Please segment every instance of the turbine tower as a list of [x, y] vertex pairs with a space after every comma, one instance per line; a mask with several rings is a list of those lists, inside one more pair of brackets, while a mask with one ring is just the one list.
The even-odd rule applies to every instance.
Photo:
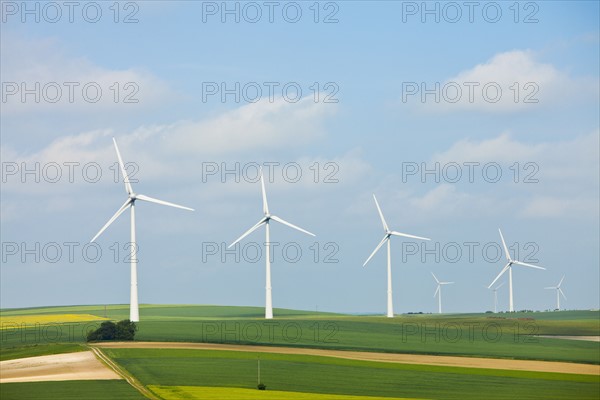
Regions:
[[532, 268], [545, 270], [544, 267], [537, 266], [512, 259], [509, 251], [504, 240], [501, 230], [499, 228], [499, 231], [505, 253], [506, 258], [508, 262], [494, 280], [488, 287], [488, 289], [492, 287], [495, 282], [508, 270], [509, 274], [509, 311], [514, 313], [513, 292], [512, 268], [513, 264], [515, 264]]
[[384, 218], [383, 214], [374, 194], [373, 195], [376, 206], [382, 222], [385, 235], [384, 237], [362, 266], [365, 266], [383, 245], [383, 244], [387, 242], [387, 318], [394, 318], [393, 306], [391, 266], [391, 249], [390, 240], [391, 236], [398, 236], [411, 238], [425, 240], [431, 240], [428, 238], [421, 237], [402, 233], [390, 230]]
[[442, 293], [441, 289], [442, 285], [452, 284], [455, 282], [443, 282], [439, 281], [432, 271], [431, 273], [437, 284], [437, 288], [434, 294], [434, 299], [437, 294], [438, 298], [438, 313], [441, 314], [442, 312]]
[[113, 138], [113, 141], [128, 197], [126, 201], [91, 240], [90, 242], [94, 242], [117, 218], [129, 208], [130, 210], [130, 221], [131, 225], [130, 232], [131, 237], [130, 272], [130, 321], [135, 322], [139, 322], [138, 287], [137, 282], [137, 255], [136, 257], [137, 248], [135, 224], [135, 204], [136, 200], [140, 200], [163, 205], [193, 211], [193, 209], [140, 194], [136, 194], [133, 190], [118, 148], [115, 138]]
[[270, 221], [273, 220], [280, 223], [307, 234], [315, 237], [315, 235], [276, 216], [271, 214], [269, 211], [263, 175], [261, 167], [260, 172], [260, 178], [262, 190], [263, 208], [264, 216], [256, 224], [243, 234], [236, 240], [227, 247], [230, 248], [254, 231], [263, 225], [265, 225], [266, 238], [265, 240], [266, 276], [266, 286], [265, 319], [272, 319], [273, 317], [271, 287], [271, 273], [270, 250]]
[[556, 309], [559, 310], [560, 310], [560, 296], [561, 294], [566, 301], [566, 297], [563, 292], [561, 288], [561, 285], [565, 277], [564, 274], [557, 286], [553, 287], [545, 287], [545, 289], [552, 289], [556, 290], [557, 301], [557, 305]]
[[[492, 290], [494, 294], [494, 313], [497, 313], [497, 308], [498, 302], [497, 293], [498, 289], [505, 285], [505, 282], [504, 282], [497, 286], [493, 289]], [[487, 289], [491, 289], [486, 286], [483, 287], [486, 287]]]

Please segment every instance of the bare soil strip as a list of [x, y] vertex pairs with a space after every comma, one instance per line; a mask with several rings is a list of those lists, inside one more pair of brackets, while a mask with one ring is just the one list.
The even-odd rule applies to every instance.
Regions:
[[545, 335], [541, 335], [538, 337], [549, 338], [561, 339], [570, 340], [576, 340], [587, 341], [600, 342], [600, 336], [565, 336]]
[[594, 375], [600, 375], [600, 365], [581, 364], [564, 362], [558, 362], [502, 359], [424, 355], [366, 352], [301, 348], [273, 347], [263, 346], [235, 345], [204, 343], [165, 342], [116, 342], [112, 343], [99, 343], [94, 346], [106, 348], [154, 348], [177, 349], [223, 350], [270, 353], [324, 356], [358, 360], [385, 362], [444, 366], [512, 370]]
[[31, 357], [4, 361], [0, 362], [0, 383], [46, 381], [87, 380], [106, 380], [121, 379], [121, 377], [97, 359], [92, 351], [81, 352]]

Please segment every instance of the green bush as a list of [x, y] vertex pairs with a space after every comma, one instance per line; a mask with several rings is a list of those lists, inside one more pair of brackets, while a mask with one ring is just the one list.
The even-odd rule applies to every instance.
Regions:
[[137, 329], [136, 324], [127, 319], [128, 320], [123, 320], [116, 323], [109, 321], [102, 322], [99, 328], [91, 332], [87, 336], [87, 342], [94, 341], [123, 340], [126, 341], [134, 340], [135, 333]]
[[266, 390], [266, 385], [262, 383], [258, 384], [257, 388], [259, 389], [257, 390]]

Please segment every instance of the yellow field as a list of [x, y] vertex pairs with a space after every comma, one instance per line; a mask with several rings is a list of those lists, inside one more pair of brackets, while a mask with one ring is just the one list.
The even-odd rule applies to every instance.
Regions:
[[341, 395], [310, 393], [276, 391], [252, 389], [213, 387], [189, 386], [167, 386], [151, 385], [147, 387], [157, 395], [166, 400], [173, 400], [183, 398], [193, 400], [278, 400], [409, 400], [405, 398], [378, 397], [364, 396]]
[[89, 314], [53, 314], [51, 315], [34, 315], [12, 316], [0, 317], [0, 329], [5, 329], [14, 328], [17, 326], [21, 326], [44, 325], [66, 323], [82, 322], [106, 320], [109, 319]]

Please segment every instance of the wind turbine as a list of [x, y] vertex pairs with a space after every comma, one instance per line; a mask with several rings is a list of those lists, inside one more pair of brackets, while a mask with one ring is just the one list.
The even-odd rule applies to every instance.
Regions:
[[130, 228], [131, 242], [130, 269], [131, 276], [130, 289], [130, 321], [135, 322], [139, 322], [138, 290], [137, 283], [137, 256], [136, 258], [137, 247], [135, 225], [135, 204], [136, 200], [140, 200], [182, 209], [193, 211], [193, 209], [140, 194], [136, 194], [133, 190], [118, 148], [115, 138], [113, 138], [113, 141], [128, 197], [126, 201], [108, 221], [96, 235], [92, 239], [90, 242], [94, 242], [119, 216], [129, 208], [131, 212], [130, 211], [131, 230]]
[[394, 318], [392, 292], [391, 260], [391, 249], [390, 240], [391, 236], [398, 236], [411, 238], [425, 240], [431, 240], [428, 238], [421, 237], [402, 233], [390, 230], [384, 218], [383, 214], [374, 194], [373, 195], [376, 206], [382, 222], [385, 235], [384, 237], [362, 266], [364, 267], [383, 245], [387, 241], [387, 318]]
[[273, 317], [271, 287], [271, 274], [270, 251], [270, 227], [269, 222], [272, 220], [288, 226], [299, 231], [307, 234], [315, 237], [315, 235], [274, 215], [269, 212], [262, 168], [260, 170], [260, 178], [262, 190], [263, 208], [264, 216], [256, 224], [243, 234], [236, 240], [227, 247], [230, 248], [254, 231], [263, 225], [265, 225], [266, 231], [265, 248], [266, 252], [266, 288], [265, 286], [266, 294], [265, 319], [272, 319]]
[[563, 292], [561, 288], [561, 285], [565, 277], [564, 274], [557, 286], [553, 287], [545, 287], [545, 289], [554, 289], [556, 290], [557, 302], [557, 310], [560, 310], [560, 296], [561, 294], [566, 301], [566, 297]]
[[434, 299], [437, 294], [438, 298], [438, 311], [441, 315], [442, 311], [442, 293], [441, 289], [442, 285], [452, 284], [455, 282], [443, 282], [439, 281], [432, 271], [431, 273], [437, 283], [437, 288], [434, 294]]
[[509, 251], [504, 240], [501, 230], [499, 229], [500, 235], [504, 249], [506, 258], [508, 262], [494, 280], [488, 287], [488, 289], [492, 287], [495, 282], [508, 270], [509, 274], [509, 311], [514, 313], [513, 296], [512, 268], [513, 264], [530, 267], [532, 268], [545, 270], [544, 267], [537, 266], [512, 259]]
[[[494, 313], [497, 313], [497, 308], [498, 302], [497, 293], [498, 289], [505, 285], [506, 282], [504, 282], [497, 286], [493, 289], [492, 290], [494, 294]], [[491, 289], [489, 287], [485, 286], [487, 289]]]

